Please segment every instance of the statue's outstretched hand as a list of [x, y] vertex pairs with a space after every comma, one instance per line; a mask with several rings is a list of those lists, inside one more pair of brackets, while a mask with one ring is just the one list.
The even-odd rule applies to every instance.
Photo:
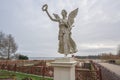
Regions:
[[46, 5], [45, 3], [42, 8], [43, 11], [47, 11], [48, 7], [47, 3]]

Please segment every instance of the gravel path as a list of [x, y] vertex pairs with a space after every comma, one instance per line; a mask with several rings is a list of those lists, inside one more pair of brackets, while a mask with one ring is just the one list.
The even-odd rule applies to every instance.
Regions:
[[112, 64], [106, 63], [98, 63], [101, 65], [113, 72], [120, 76], [120, 66]]

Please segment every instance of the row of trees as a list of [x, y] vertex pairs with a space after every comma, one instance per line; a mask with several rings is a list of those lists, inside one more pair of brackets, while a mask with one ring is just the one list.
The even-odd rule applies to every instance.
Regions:
[[14, 53], [16, 52], [18, 47], [15, 41], [13, 36], [10, 34], [6, 35], [5, 33], [1, 32], [0, 33], [0, 56], [5, 57], [7, 57], [8, 61], [10, 59], [10, 55], [12, 54], [16, 54]]
[[99, 55], [95, 55], [83, 56], [75, 56], [76, 58], [83, 59], [120, 59], [120, 45], [118, 45], [117, 52], [117, 54], [116, 55], [111, 53], [102, 53]]
[[120, 59], [120, 57], [117, 55], [115, 55], [111, 53], [102, 53], [100, 57], [100, 59]]
[[120, 45], [118, 45], [117, 56], [119, 56], [120, 58]]
[[113, 53], [101, 53], [101, 55], [95, 55], [83, 56], [75, 56], [76, 58], [81, 59], [120, 59], [120, 56], [112, 54]]
[[76, 58], [81, 59], [100, 59], [100, 55], [90, 55], [86, 56], [75, 56]]

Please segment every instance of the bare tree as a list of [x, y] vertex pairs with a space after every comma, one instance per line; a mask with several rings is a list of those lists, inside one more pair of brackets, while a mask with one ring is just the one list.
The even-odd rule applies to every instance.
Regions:
[[3, 56], [4, 52], [4, 47], [5, 35], [4, 33], [0, 32], [0, 56]]
[[6, 38], [6, 42], [5, 40], [6, 44], [6, 49], [8, 57], [8, 59], [10, 59], [10, 55], [16, 52], [17, 48], [17, 44], [15, 43], [14, 39], [10, 33]]
[[15, 53], [17, 50], [17, 44], [15, 43], [14, 36], [13, 38], [11, 34], [5, 36], [1, 31], [0, 33], [0, 55], [3, 56], [7, 56], [7, 59], [10, 59], [10, 55]]

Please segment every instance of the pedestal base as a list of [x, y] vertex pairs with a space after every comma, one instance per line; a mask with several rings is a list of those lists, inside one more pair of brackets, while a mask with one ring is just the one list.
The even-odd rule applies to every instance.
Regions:
[[55, 62], [53, 62], [51, 63], [54, 68], [54, 80], [75, 80], [75, 67], [76, 61], [72, 58], [59, 58], [61, 59], [56, 59]]

